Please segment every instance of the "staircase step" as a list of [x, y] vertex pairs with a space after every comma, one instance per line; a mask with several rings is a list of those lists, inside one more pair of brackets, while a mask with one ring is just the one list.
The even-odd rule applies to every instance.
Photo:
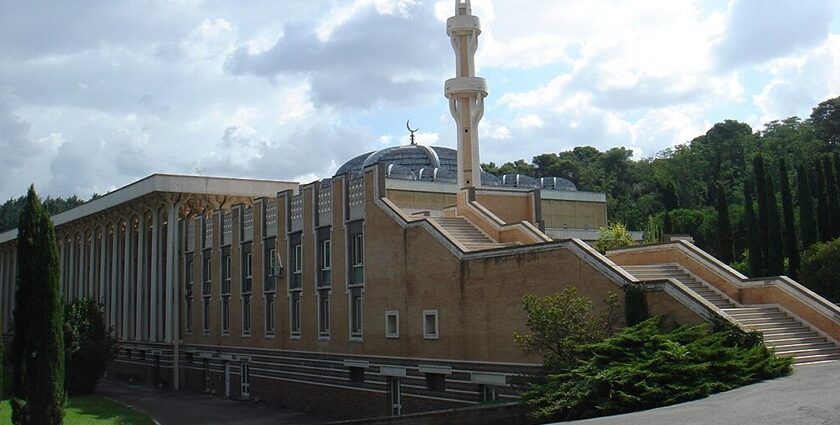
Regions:
[[836, 345], [830, 342], [824, 340], [824, 342], [806, 342], [792, 343], [778, 344], [780, 343], [767, 344], [770, 346], [778, 353], [791, 351], [799, 349], [829, 349], [840, 350]]
[[765, 338], [765, 343], [769, 346], [781, 346], [797, 344], [814, 343], [821, 344], [819, 343], [829, 342], [824, 338], [815, 333], [811, 336], [791, 337], [782, 337], [774, 339], [769, 339]]
[[818, 355], [796, 356], [794, 359], [794, 364], [799, 365], [804, 365], [831, 362], [840, 360], [840, 354], [835, 355], [827, 354], [829, 355], [822, 354], [824, 355]]
[[739, 322], [746, 326], [753, 325], [760, 325], [758, 326], [767, 325], [779, 325], [796, 324], [801, 326], [801, 323], [790, 317], [785, 315], [781, 317], [766, 317], [744, 318], [736, 318]]
[[795, 356], [799, 357], [803, 356], [820, 355], [840, 355], [840, 348], [835, 346], [831, 348], [807, 348], [784, 350], [775, 350], [775, 353], [779, 356]]

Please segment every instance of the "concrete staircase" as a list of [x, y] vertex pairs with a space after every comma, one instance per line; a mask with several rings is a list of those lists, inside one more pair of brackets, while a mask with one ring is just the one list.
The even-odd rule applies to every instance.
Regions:
[[681, 282], [726, 313], [744, 327], [762, 332], [766, 344], [774, 349], [778, 356], [794, 356], [794, 364], [807, 364], [840, 360], [840, 347], [813, 330], [797, 318], [774, 306], [739, 306], [730, 298], [714, 289], [707, 283], [694, 277], [678, 266], [662, 264], [661, 265], [621, 266], [628, 272], [640, 280], [663, 278], [672, 278]]
[[439, 225], [469, 251], [473, 251], [499, 248], [516, 245], [517, 244], [500, 243], [492, 239], [476, 227], [464, 217], [434, 217], [430, 219]]

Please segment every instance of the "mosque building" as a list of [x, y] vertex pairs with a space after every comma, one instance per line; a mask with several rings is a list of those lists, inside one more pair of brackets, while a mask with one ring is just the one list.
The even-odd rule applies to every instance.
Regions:
[[[587, 243], [607, 221], [605, 194], [578, 191], [570, 181], [560, 178], [533, 179], [523, 175], [494, 176], [480, 170], [478, 129], [488, 91], [486, 80], [475, 76], [475, 55], [481, 30], [479, 18], [472, 14], [470, 0], [455, 0], [455, 13], [446, 26], [456, 57], [456, 77], [444, 83], [457, 133], [457, 150], [413, 143], [362, 154], [344, 163], [332, 178], [309, 183], [155, 174], [53, 217], [60, 255], [62, 293], [66, 300], [88, 297], [100, 302], [119, 343], [119, 353], [107, 372], [118, 378], [309, 410], [337, 417], [369, 417], [473, 406], [484, 402], [517, 400], [513, 386], [518, 376], [538, 372], [543, 359], [514, 345], [513, 333], [527, 331], [522, 303], [525, 294], [550, 295], [572, 285], [598, 305], [612, 292], [621, 294], [623, 286], [648, 281], [648, 310], [681, 324], [709, 322], [720, 316], [733, 321], [728, 309], [751, 303], [780, 303], [829, 338], [840, 338], [840, 309], [833, 320], [819, 301], [801, 301], [794, 292], [736, 282], [735, 272], [685, 242], [600, 254]], [[0, 234], [0, 297], [5, 339], [10, 339], [16, 256], [16, 230]], [[640, 264], [678, 263], [707, 288], [653, 271], [646, 272]], [[716, 295], [737, 301], [718, 305]], [[618, 312], [623, 318], [623, 297]]]

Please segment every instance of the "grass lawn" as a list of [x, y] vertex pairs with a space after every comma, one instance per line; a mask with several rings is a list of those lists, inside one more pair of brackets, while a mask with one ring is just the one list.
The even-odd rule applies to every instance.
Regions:
[[[64, 425], [154, 425], [152, 419], [121, 404], [95, 395], [72, 397], [68, 406], [65, 410]], [[11, 407], [8, 400], [3, 400], [0, 406], [0, 423], [5, 424], [11, 423]]]

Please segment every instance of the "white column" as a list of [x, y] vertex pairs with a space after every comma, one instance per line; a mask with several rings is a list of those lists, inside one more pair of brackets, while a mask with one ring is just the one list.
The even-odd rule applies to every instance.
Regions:
[[133, 232], [133, 217], [129, 216], [125, 220], [126, 225], [124, 235], [124, 250], [123, 277], [121, 285], [122, 293], [121, 315], [119, 324], [121, 329], [121, 339], [129, 339], [129, 333], [130, 292], [131, 270], [131, 236]]
[[176, 267], [177, 259], [177, 210], [175, 202], [168, 204], [167, 229], [166, 264], [165, 321], [165, 342], [171, 343], [174, 339], [176, 330], [173, 325], [173, 319], [175, 315], [175, 285], [177, 273]]
[[76, 241], [76, 237], [74, 233], [71, 238], [70, 250], [68, 262], [69, 264], [68, 289], [66, 297], [66, 302], [72, 300], [75, 294], [75, 283], [76, 285], [75, 273], [76, 263], [75, 259]]
[[82, 229], [80, 236], [79, 252], [78, 263], [78, 282], [76, 287], [76, 291], [74, 295], [76, 299], [80, 299], [84, 296], [84, 292], [86, 277], [85, 261], [86, 239], [86, 231]]
[[107, 304], [106, 303], [107, 260], [107, 239], [108, 235], [107, 230], [107, 224], [100, 224], [100, 244], [99, 267], [98, 297], [97, 302], [103, 305]]
[[160, 319], [159, 304], [159, 288], [161, 283], [159, 266], [160, 266], [159, 240], [160, 232], [160, 210], [156, 207], [152, 212], [151, 268], [151, 273], [150, 304], [149, 308], [150, 320], [150, 329], [149, 339], [154, 342], [159, 341]]
[[135, 310], [134, 337], [135, 341], [142, 341], [144, 338], [144, 316], [147, 311], [143, 306], [145, 298], [146, 278], [146, 246], [145, 237], [147, 228], [145, 216], [146, 212], [142, 211], [138, 216], [138, 231], [137, 266], [137, 271], [136, 275], [134, 309]]
[[86, 250], [89, 250], [86, 260], [85, 268], [86, 272], [86, 280], [85, 297], [95, 300], [94, 295], [94, 290], [95, 262], [96, 258], [95, 247], [95, 229], [92, 229], [90, 233], [90, 237], [85, 239], [86, 245]]
[[114, 327], [114, 333], [117, 333], [117, 315], [118, 307], [117, 288], [119, 276], [119, 237], [120, 221], [118, 217], [112, 224], [113, 228], [112, 239], [111, 270], [111, 275], [109, 300], [109, 326]]

